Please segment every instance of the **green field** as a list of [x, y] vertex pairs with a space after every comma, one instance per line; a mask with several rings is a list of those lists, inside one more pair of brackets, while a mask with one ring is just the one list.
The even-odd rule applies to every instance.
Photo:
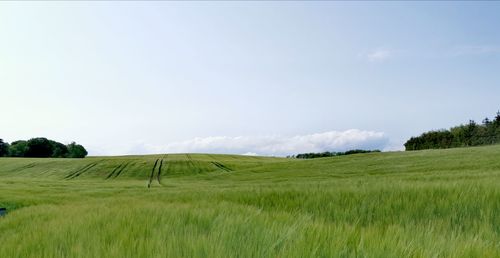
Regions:
[[0, 207], [8, 207], [9, 213], [0, 219], [0, 257], [500, 257], [500, 146], [483, 147], [424, 151], [362, 154], [307, 160], [226, 155], [188, 154], [111, 157], [91, 157], [83, 159], [56, 159], [0, 158]]

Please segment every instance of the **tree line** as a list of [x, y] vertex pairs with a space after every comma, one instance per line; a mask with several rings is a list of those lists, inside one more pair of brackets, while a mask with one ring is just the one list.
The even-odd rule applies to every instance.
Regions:
[[486, 118], [483, 120], [481, 124], [477, 124], [474, 120], [470, 120], [468, 124], [464, 124], [450, 128], [449, 130], [443, 129], [426, 132], [417, 137], [411, 137], [404, 145], [406, 150], [439, 149], [459, 147], [476, 146], [500, 143], [500, 112], [497, 113], [493, 120]]
[[33, 138], [26, 141], [22, 140], [15, 141], [9, 144], [0, 139], [0, 157], [35, 157], [44, 158], [48, 157], [57, 158], [84, 158], [88, 153], [86, 149], [81, 145], [77, 144], [74, 142], [66, 145], [43, 137]]
[[355, 150], [350, 150], [343, 152], [328, 152], [314, 153], [304, 153], [295, 155], [287, 156], [287, 158], [308, 159], [317, 158], [330, 157], [347, 155], [363, 153], [380, 152], [380, 150], [371, 150], [353, 149]]

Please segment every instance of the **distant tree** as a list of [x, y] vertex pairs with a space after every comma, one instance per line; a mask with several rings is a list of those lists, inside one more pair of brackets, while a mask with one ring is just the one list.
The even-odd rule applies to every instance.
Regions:
[[9, 148], [9, 156], [14, 157], [25, 157], [27, 150], [27, 141], [21, 140], [12, 142]]
[[473, 146], [474, 144], [473, 137], [475, 133], [477, 126], [477, 125], [474, 120], [469, 120], [469, 124], [465, 127], [465, 135], [466, 137], [465, 142], [466, 146]]
[[379, 152], [381, 151], [377, 149], [375, 150], [365, 150], [359, 149], [355, 149], [353, 150], [349, 150], [343, 153], [337, 153], [337, 155], [349, 155], [353, 154], [368, 153], [375, 152]]
[[[40, 137], [38, 138], [33, 138], [27, 141], [21, 140], [12, 142], [11, 145], [5, 143], [0, 138], [0, 156], [23, 157], [44, 157], [65, 158], [69, 157], [76, 158], [82, 158], [86, 156], [87, 152], [83, 146], [79, 145], [74, 142], [68, 145], [63, 144], [59, 142], [47, 139], [47, 138]], [[7, 151], [5, 151], [5, 146], [7, 147]]]
[[453, 127], [448, 130], [432, 131], [424, 133], [417, 137], [411, 137], [405, 144], [406, 150], [418, 150], [422, 149], [445, 148], [472, 146], [500, 143], [500, 113], [499, 111], [493, 121], [486, 117], [482, 122], [482, 124], [477, 124], [474, 120], [470, 120], [468, 124]]
[[438, 131], [432, 131], [424, 133], [418, 137], [413, 137], [405, 143], [405, 148], [408, 150], [417, 150], [433, 148], [450, 148], [453, 143], [453, 139], [454, 139], [453, 135], [450, 131], [444, 130], [440, 130]]
[[50, 140], [49, 141], [52, 146], [53, 152], [51, 156], [51, 157], [58, 158], [64, 158], [68, 156], [69, 151], [67, 146], [59, 142], [58, 142]]
[[331, 152], [311, 153], [304, 153], [298, 154], [294, 156], [292, 154], [291, 158], [304, 159], [320, 158], [325, 157], [330, 157], [347, 155], [363, 153], [380, 152], [380, 150], [366, 150], [356, 149], [354, 150], [349, 150], [345, 152]]
[[3, 142], [3, 139], [0, 139], [0, 157], [3, 157], [8, 156], [9, 152], [9, 144], [7, 142]]
[[77, 144], [74, 142], [70, 143], [72, 144], [67, 145], [68, 150], [68, 154], [67, 157], [70, 158], [84, 158], [88, 153], [85, 148], [81, 145]]
[[33, 138], [27, 141], [27, 150], [25, 156], [28, 157], [51, 157], [53, 153], [53, 147], [51, 143], [47, 138], [40, 137], [38, 138]]
[[500, 112], [499, 110], [496, 114], [496, 115], [493, 122], [497, 124], [498, 125], [500, 125]]

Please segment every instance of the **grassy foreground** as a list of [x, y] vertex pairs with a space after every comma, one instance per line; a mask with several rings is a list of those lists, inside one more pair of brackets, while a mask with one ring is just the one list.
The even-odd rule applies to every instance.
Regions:
[[220, 155], [187, 154], [115, 157], [93, 157], [80, 160], [62, 159], [32, 159], [0, 158], [0, 207], [8, 207], [9, 213], [0, 219], [0, 256], [7, 257], [500, 257], [500, 146], [411, 152], [375, 153], [307, 160]]

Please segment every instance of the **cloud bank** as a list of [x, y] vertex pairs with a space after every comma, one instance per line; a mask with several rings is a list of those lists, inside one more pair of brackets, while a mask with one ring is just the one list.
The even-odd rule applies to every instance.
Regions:
[[383, 149], [388, 145], [388, 140], [383, 132], [366, 131], [354, 129], [343, 131], [332, 131], [305, 135], [287, 136], [276, 135], [272, 136], [242, 136], [232, 137], [226, 136], [200, 137], [184, 141], [171, 143], [163, 146], [156, 146], [145, 144], [134, 146], [130, 152], [134, 154], [155, 153], [219, 153], [253, 155], [264, 155], [283, 156], [300, 153], [311, 152], [336, 151], [343, 151], [353, 149]]

